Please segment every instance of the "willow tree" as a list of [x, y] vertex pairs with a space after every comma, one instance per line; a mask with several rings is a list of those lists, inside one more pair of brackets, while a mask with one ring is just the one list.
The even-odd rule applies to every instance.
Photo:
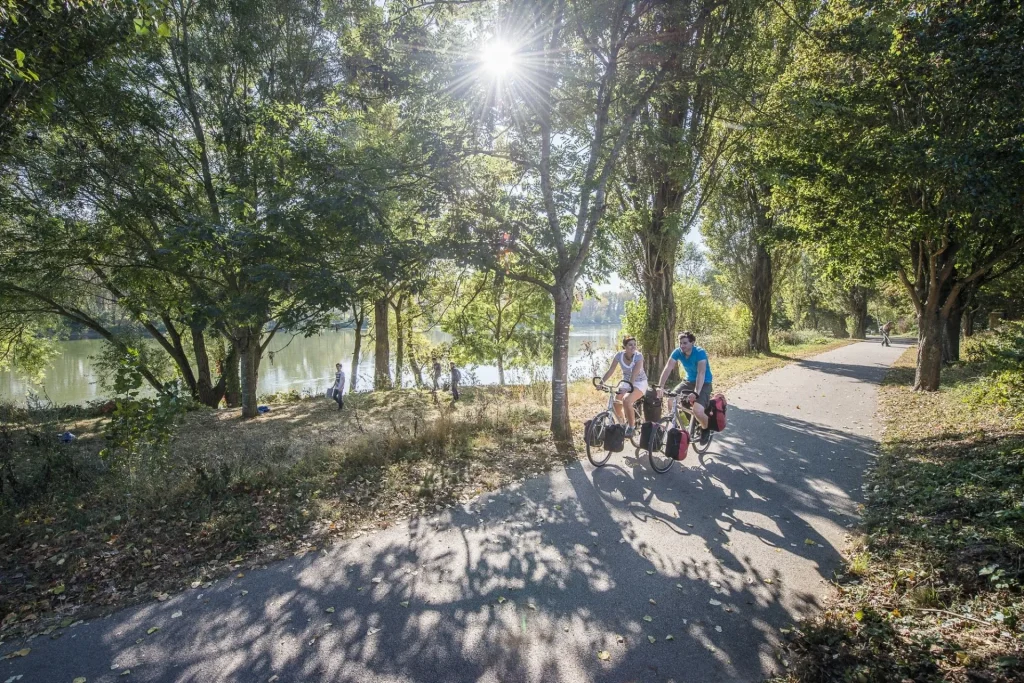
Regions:
[[247, 0], [243, 2], [176, 0], [167, 4], [166, 29], [130, 53], [118, 53], [60, 88], [50, 116], [39, 124], [39, 154], [26, 156], [22, 171], [14, 170], [23, 202], [33, 202], [37, 213], [50, 212], [57, 236], [61, 230], [74, 239], [56, 240], [64, 254], [142, 324], [169, 353], [195, 357], [202, 369], [204, 335], [211, 332], [230, 343], [239, 360], [242, 415], [256, 416], [256, 389], [261, 356], [277, 330], [312, 331], [325, 323], [333, 309], [351, 304], [354, 277], [369, 264], [358, 255], [373, 227], [372, 196], [376, 170], [361, 165], [365, 150], [354, 138], [343, 100], [338, 97], [337, 42], [321, 4], [302, 0]]
[[755, 165], [737, 159], [727, 168], [720, 187], [705, 208], [702, 232], [709, 249], [710, 261], [721, 271], [733, 295], [750, 310], [749, 345], [751, 350], [762, 353], [771, 353], [769, 334], [774, 300], [782, 282], [781, 273], [793, 260], [794, 250], [786, 240], [788, 230], [771, 210], [771, 186], [763, 179]]
[[673, 288], [683, 237], [692, 229], [709, 197], [713, 194], [723, 161], [728, 158], [738, 125], [727, 127], [720, 124], [743, 106], [744, 93], [752, 94], [751, 51], [761, 49], [756, 38], [759, 14], [772, 11], [758, 8], [759, 3], [733, 2], [726, 8], [715, 8], [719, 3], [701, 0], [673, 3], [662, 31], [672, 31], [676, 25], [688, 25], [705, 13], [709, 17], [689, 41], [668, 44], [676, 67], [641, 112], [615, 178], [612, 205], [621, 274], [641, 292], [646, 305], [646, 317], [638, 338], [651, 367], [662, 368], [675, 345], [677, 311]]
[[593, 268], [592, 253], [604, 227], [611, 182], [637, 120], [668, 77], [688, 67], [675, 61], [669, 43], [693, 41], [721, 3], [710, 3], [671, 33], [663, 30], [672, 17], [671, 4], [660, 2], [510, 2], [499, 5], [499, 16], [478, 48], [477, 70], [466, 76], [472, 90], [484, 101], [477, 140], [478, 153], [501, 161], [504, 169], [489, 193], [465, 185], [459, 201], [470, 210], [459, 217], [464, 237], [475, 242], [474, 254], [481, 263], [514, 279], [534, 284], [551, 296], [554, 311], [551, 430], [557, 442], [564, 445], [571, 441], [568, 406], [568, 342], [573, 302], [580, 277]]
[[761, 149], [785, 178], [775, 198], [794, 213], [806, 238], [816, 243], [827, 257], [842, 262], [880, 263], [897, 274], [917, 312], [919, 335], [915, 390], [938, 390], [943, 357], [942, 340], [964, 290], [1002, 267], [1024, 250], [1024, 177], [1020, 172], [1024, 151], [1019, 140], [1024, 94], [1004, 84], [1024, 80], [1024, 12], [1019, 4], [892, 0], [876, 3], [867, 15], [860, 4], [849, 0], [825, 5], [800, 40], [797, 55], [768, 104], [778, 121]]

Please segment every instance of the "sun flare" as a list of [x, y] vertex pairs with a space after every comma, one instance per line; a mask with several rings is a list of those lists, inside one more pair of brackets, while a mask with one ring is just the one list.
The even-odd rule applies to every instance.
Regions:
[[482, 68], [496, 77], [506, 76], [516, 68], [516, 52], [513, 46], [500, 39], [494, 39], [482, 47], [480, 58]]

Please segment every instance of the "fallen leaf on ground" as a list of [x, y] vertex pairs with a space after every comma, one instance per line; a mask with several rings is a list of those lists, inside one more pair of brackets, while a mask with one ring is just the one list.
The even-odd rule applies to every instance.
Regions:
[[606, 661], [610, 660], [611, 656], [609, 652], [603, 650], [598, 652], [597, 656], [600, 661]]
[[77, 678], [73, 679], [72, 683], [87, 683], [87, 678], [85, 677], [75, 677]]
[[712, 598], [709, 602], [710, 605], [715, 606], [720, 606], [722, 603], [720, 601], [713, 599]]
[[401, 606], [407, 608], [409, 607], [409, 601], [403, 601], [399, 603], [400, 605]]
[[505, 602], [506, 600], [506, 598], [502, 596], [499, 596], [497, 599], [498, 604], [501, 604]]
[[642, 619], [646, 622], [652, 622], [653, 620], [652, 616], [646, 615]]
[[376, 577], [372, 579], [371, 582], [375, 584], [378, 584], [382, 582], [382, 577]]
[[651, 644], [653, 644], [656, 642], [656, 638], [653, 636], [648, 636], [648, 639]]
[[668, 634], [665, 638], [666, 641], [670, 641], [674, 640], [674, 636], [672, 634]]
[[160, 627], [152, 627], [147, 630], [147, 635], [150, 635], [160, 630]]
[[716, 632], [720, 633], [722, 632], [722, 628], [719, 626], [715, 626], [715, 628]]
[[173, 613], [172, 612], [171, 618], [174, 619], [179, 618], [182, 616], [182, 612], [180, 610]]
[[652, 598], [648, 600], [651, 605], [657, 605], [656, 601]]
[[328, 613], [333, 613], [335, 612], [335, 608], [333, 606], [331, 607], [326, 608], [325, 612]]
[[814, 546], [816, 545], [816, 542], [809, 538], [804, 540], [805, 545]]
[[18, 657], [24, 657], [28, 655], [32, 650], [28, 648], [24, 648], [10, 653], [2, 658], [5, 659], [10, 659]]
[[653, 575], [655, 572], [652, 570], [647, 570], [646, 573], [648, 575]]

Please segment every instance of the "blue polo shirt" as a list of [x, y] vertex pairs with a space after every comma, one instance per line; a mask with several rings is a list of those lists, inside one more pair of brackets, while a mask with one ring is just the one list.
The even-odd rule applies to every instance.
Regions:
[[683, 352], [680, 348], [676, 347], [670, 357], [681, 365], [685, 372], [687, 382], [695, 383], [697, 378], [697, 365], [700, 360], [706, 361], [705, 377], [704, 381], [709, 385], [712, 381], [712, 374], [707, 352], [701, 347], [694, 345], [688, 358], [684, 356]]

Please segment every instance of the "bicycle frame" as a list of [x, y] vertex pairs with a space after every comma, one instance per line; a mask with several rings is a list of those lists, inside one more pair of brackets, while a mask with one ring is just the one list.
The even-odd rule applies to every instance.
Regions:
[[[625, 414], [625, 407], [623, 406], [623, 413], [621, 423], [615, 408], [616, 404], [623, 405], [622, 402], [616, 399], [618, 386], [624, 383], [629, 385], [629, 391], [627, 395], [633, 393], [634, 387], [632, 383], [627, 380], [622, 380], [613, 387], [598, 381], [599, 377], [594, 377], [592, 381], [595, 387], [602, 389], [608, 393], [608, 400], [605, 410], [610, 413], [617, 424], [628, 424]], [[633, 407], [636, 414], [639, 414], [639, 409], [635, 403]]]

